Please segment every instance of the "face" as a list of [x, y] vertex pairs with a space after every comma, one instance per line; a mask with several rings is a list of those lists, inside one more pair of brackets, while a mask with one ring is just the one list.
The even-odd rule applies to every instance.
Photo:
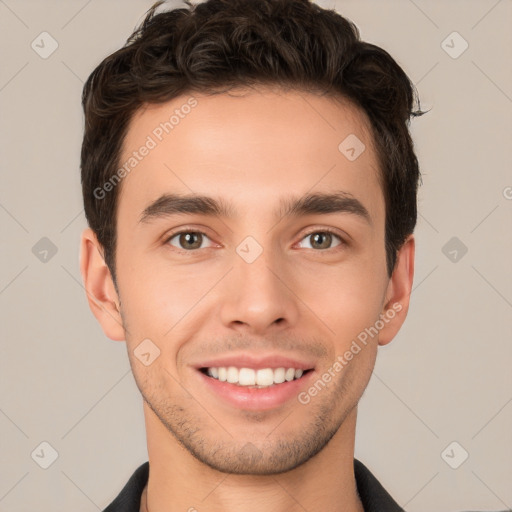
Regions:
[[[403, 320], [395, 305], [393, 319], [382, 322], [382, 315], [393, 308], [399, 287], [387, 277], [384, 236], [385, 206], [371, 135], [365, 115], [346, 102], [313, 94], [263, 89], [216, 95], [185, 95], [162, 105], [151, 105], [135, 115], [125, 141], [120, 164], [126, 163], [137, 152], [135, 164], [122, 180], [118, 204], [116, 260], [118, 303], [122, 328], [105, 318], [101, 322], [110, 338], [125, 339], [134, 378], [153, 417], [199, 461], [223, 472], [254, 474], [280, 473], [303, 464], [325, 447], [355, 407], [370, 378], [380, 337], [391, 339]], [[361, 335], [380, 321], [378, 335]], [[339, 146], [349, 135], [351, 144]]]

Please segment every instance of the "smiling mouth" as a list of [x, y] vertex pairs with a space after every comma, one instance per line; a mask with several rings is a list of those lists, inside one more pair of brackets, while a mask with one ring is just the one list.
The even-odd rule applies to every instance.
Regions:
[[235, 385], [240, 387], [255, 388], [257, 389], [273, 387], [288, 382], [301, 379], [313, 369], [301, 369], [278, 367], [280, 368], [268, 368], [256, 369], [244, 367], [240, 368], [230, 366], [228, 367], [205, 367], [199, 369], [202, 373], [213, 379]]

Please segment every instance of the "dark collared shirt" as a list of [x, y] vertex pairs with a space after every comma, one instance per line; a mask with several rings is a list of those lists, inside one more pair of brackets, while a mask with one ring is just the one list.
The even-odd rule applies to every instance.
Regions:
[[[393, 499], [363, 463], [354, 458], [354, 469], [357, 488], [365, 512], [405, 512]], [[139, 512], [141, 496], [143, 490], [148, 480], [149, 472], [149, 463], [148, 461], [137, 468], [123, 489], [115, 499], [103, 512]]]

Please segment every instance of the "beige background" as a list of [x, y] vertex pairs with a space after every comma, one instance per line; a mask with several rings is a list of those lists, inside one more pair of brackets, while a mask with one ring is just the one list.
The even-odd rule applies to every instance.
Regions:
[[[413, 123], [413, 132], [424, 178], [420, 193], [415, 286], [408, 320], [395, 341], [379, 351], [375, 372], [361, 402], [355, 452], [407, 511], [503, 510], [512, 508], [512, 321], [512, 238], [511, 112], [512, 108], [512, 2], [508, 0], [429, 1], [425, 0], [321, 1], [323, 7], [335, 7], [359, 26], [363, 38], [384, 47], [397, 59], [418, 87], [423, 107], [433, 110]], [[1, 141], [0, 216], [2, 243], [0, 272], [1, 352], [0, 434], [1, 438], [0, 511], [100, 511], [116, 496], [136, 467], [147, 459], [141, 400], [130, 370], [124, 343], [107, 340], [88, 309], [78, 267], [79, 234], [85, 226], [79, 179], [79, 157], [83, 119], [79, 100], [83, 82], [101, 59], [122, 45], [151, 4], [151, 0], [0, 0], [0, 32], [2, 55], [0, 74]], [[30, 47], [44, 30], [58, 42], [58, 49], [45, 60]], [[441, 455], [454, 440], [459, 444], [447, 451], [454, 465], [466, 449], [469, 459], [453, 470]], [[51, 240], [58, 252], [44, 254], [44, 236]], [[59, 456], [46, 470], [38, 464], [51, 462], [52, 448], [40, 443], [48, 442]], [[470, 46], [455, 59], [465, 42], [457, 36], [446, 37], [456, 30]], [[201, 488], [198, 504], [211, 490]], [[454, 236], [455, 246], [444, 246]]]

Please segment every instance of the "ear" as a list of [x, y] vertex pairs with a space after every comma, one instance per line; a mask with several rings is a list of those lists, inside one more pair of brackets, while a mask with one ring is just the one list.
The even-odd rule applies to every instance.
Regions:
[[397, 253], [397, 259], [395, 267], [388, 284], [381, 316], [384, 326], [379, 333], [379, 345], [383, 346], [391, 342], [398, 332], [403, 324], [407, 315], [412, 287], [414, 272], [415, 238], [411, 233]]
[[125, 341], [125, 332], [120, 312], [120, 301], [112, 279], [110, 271], [105, 262], [103, 255], [103, 248], [99, 243], [95, 234], [91, 229], [87, 228], [82, 232], [81, 242], [80, 270], [84, 284], [90, 309], [100, 324], [106, 336], [115, 341]]

